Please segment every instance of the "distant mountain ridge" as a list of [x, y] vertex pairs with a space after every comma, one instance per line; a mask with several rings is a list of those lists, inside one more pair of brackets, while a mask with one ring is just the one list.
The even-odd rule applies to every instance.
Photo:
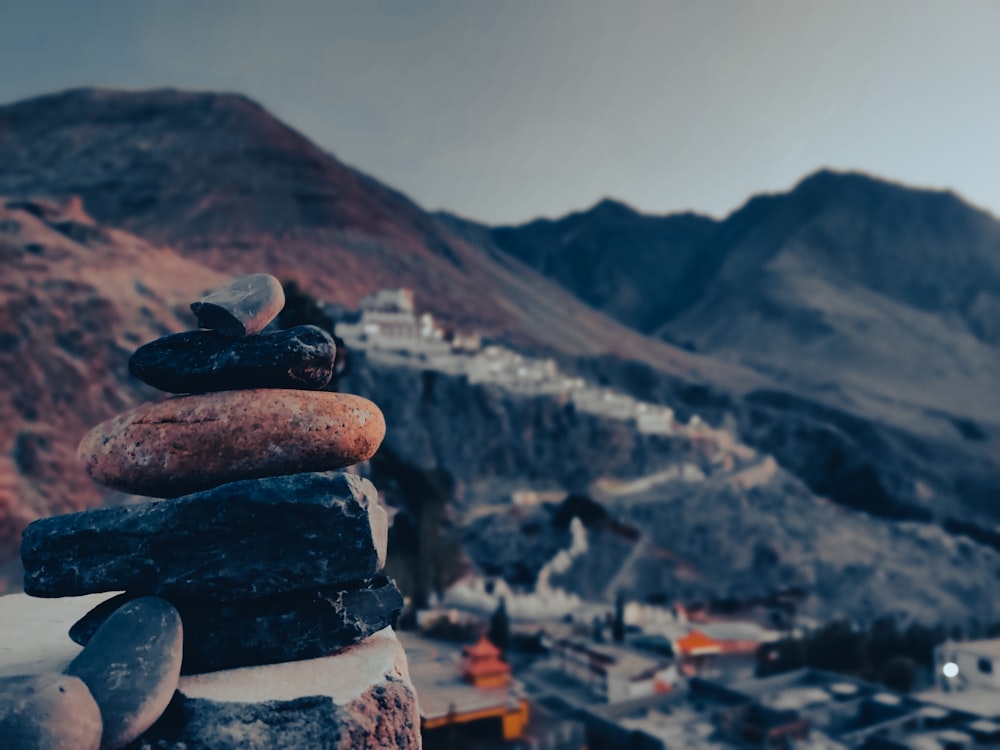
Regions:
[[[497, 247], [547, 274], [585, 301], [639, 330], [759, 370], [791, 387], [815, 393], [846, 388], [848, 401], [898, 400], [921, 409], [937, 408], [1000, 425], [1000, 401], [990, 397], [1000, 341], [1000, 221], [949, 193], [909, 188], [861, 174], [821, 170], [784, 193], [756, 196], [720, 223], [693, 215], [647, 216], [605, 201], [586, 211], [521, 226], [493, 228], [488, 234]], [[614, 279], [615, 295], [606, 294], [608, 279]]]
[[556, 221], [541, 219], [519, 228], [497, 228], [490, 233], [498, 246], [576, 293], [586, 302], [628, 325], [645, 333], [653, 331], [663, 322], [687, 308], [697, 297], [696, 280], [714, 264], [701, 250], [716, 230], [717, 221], [691, 213], [660, 217], [645, 216], [620, 203], [605, 199], [588, 211], [575, 213]]
[[[925, 311], [959, 313], [976, 336], [993, 345], [999, 342], [997, 326], [992, 325], [1000, 288], [1000, 221], [951, 192], [912, 188], [859, 173], [823, 169], [805, 178], [787, 192], [754, 196], [721, 222], [689, 212], [664, 215], [643, 214], [622, 203], [605, 198], [591, 208], [556, 219], [540, 219], [525, 224], [492, 228], [489, 234], [498, 247], [542, 271], [596, 306], [635, 328], [651, 333], [695, 305], [715, 280], [737, 285], [784, 251], [805, 255], [873, 291]], [[635, 310], [625, 311], [601, 294], [608, 283], [602, 272], [635, 289], [654, 287], [677, 297], [669, 305], [647, 296], [633, 295]]]

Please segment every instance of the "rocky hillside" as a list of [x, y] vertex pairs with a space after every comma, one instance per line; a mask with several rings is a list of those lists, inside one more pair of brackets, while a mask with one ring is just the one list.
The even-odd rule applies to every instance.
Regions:
[[128, 355], [135, 346], [164, 333], [192, 327], [186, 304], [220, 279], [242, 271], [270, 271], [330, 301], [350, 305], [375, 288], [406, 286], [416, 290], [418, 303], [455, 327], [480, 330], [526, 346], [578, 355], [605, 353], [634, 358], [684, 378], [713, 377], [743, 388], [761, 381], [750, 372], [715, 363], [648, 339], [606, 318], [516, 260], [470, 243], [404, 196], [336, 160], [243, 96], [161, 91], [128, 93], [88, 89], [65, 92], [0, 107], [0, 186], [4, 263], [0, 352], [4, 386], [0, 432], [0, 565], [12, 556], [20, 528], [34, 517], [107, 500], [76, 471], [74, 448], [85, 428], [136, 402], [145, 393], [124, 371]]
[[[1000, 352], [994, 324], [1000, 292], [1000, 222], [951, 193], [912, 189], [859, 174], [820, 171], [786, 193], [758, 196], [720, 223], [688, 215], [649, 217], [608, 202], [562, 219], [481, 231], [479, 237], [541, 270], [590, 303], [637, 328], [723, 360], [747, 366], [779, 383], [740, 400], [746, 440], [774, 454], [820, 493], [833, 493], [829, 477], [854, 466], [853, 506], [882, 507], [886, 496], [903, 505], [916, 504], [940, 516], [971, 514], [989, 526], [1000, 520], [994, 498], [1000, 487], [1000, 402], [993, 396]], [[614, 275], [617, 298], [604, 296], [599, 280]], [[622, 308], [619, 299], [643, 300], [639, 308]], [[584, 272], [596, 262], [604, 263], [601, 275]], [[647, 388], [650, 377], [643, 375], [635, 385]]]
[[36, 518], [78, 509], [113, 500], [92, 483], [76, 460], [76, 446], [86, 429], [152, 394], [129, 376], [126, 364], [131, 351], [146, 340], [193, 325], [194, 320], [185, 303], [224, 278], [204, 267], [119, 230], [98, 226], [74, 200], [64, 205], [46, 201], [0, 200], [0, 255], [4, 271], [0, 278], [0, 382], [4, 383], [0, 407], [0, 567], [16, 552], [22, 527]]
[[[849, 494], [832, 501], [813, 492], [770, 457], [733, 441], [726, 430], [681, 425], [673, 435], [642, 434], [631, 421], [579, 411], [561, 397], [512, 391], [497, 383], [470, 383], [466, 377], [432, 369], [418, 359], [393, 361], [361, 354], [345, 387], [378, 400], [390, 425], [379, 459], [373, 463], [378, 483], [398, 510], [394, 530], [396, 545], [407, 545], [401, 535], [415, 534], [432, 501], [445, 503], [444, 523], [477, 570], [531, 590], [542, 567], [570, 544], [569, 519], [576, 514], [587, 528], [587, 551], [548, 582], [590, 599], [611, 601], [620, 590], [642, 600], [698, 602], [765, 600], [783, 592], [799, 592], [801, 613], [824, 619], [841, 615], [867, 622], [876, 613], [929, 622], [997, 619], [993, 602], [1000, 589], [1000, 551], [925, 519], [900, 521], [907, 510], [885, 506], [882, 519], [849, 507]], [[407, 576], [418, 558], [397, 547], [394, 554], [407, 563], [393, 574]], [[446, 565], [446, 559], [424, 556], [423, 564]], [[865, 492], [860, 471], [854, 479], [854, 491]], [[420, 475], [438, 477], [437, 482], [414, 482]]]

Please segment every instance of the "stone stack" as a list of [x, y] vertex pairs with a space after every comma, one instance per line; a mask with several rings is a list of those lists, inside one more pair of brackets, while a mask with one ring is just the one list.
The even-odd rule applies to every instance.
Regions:
[[[70, 629], [70, 638], [85, 647], [80, 657], [95, 651], [113, 660], [114, 641], [137, 609], [143, 622], [166, 610], [177, 613], [183, 628], [182, 675], [328, 656], [390, 625], [403, 603], [394, 583], [380, 574], [386, 551], [388, 520], [371, 482], [356, 475], [336, 471], [371, 458], [384, 438], [385, 422], [377, 406], [357, 396], [320, 391], [332, 377], [336, 345], [327, 333], [311, 325], [268, 334], [264, 329], [283, 307], [282, 287], [272, 276], [254, 275], [239, 278], [191, 306], [203, 330], [167, 336], [137, 349], [128, 363], [132, 374], [157, 389], [180, 395], [133, 409], [94, 428], [82, 441], [78, 452], [92, 478], [111, 488], [156, 499], [35, 521], [25, 530], [21, 547], [26, 593], [40, 597], [67, 597], [100, 592], [125, 591], [89, 612]], [[109, 741], [106, 725], [104, 746], [119, 747], [137, 737], [158, 717], [147, 710], [142, 720]], [[100, 659], [89, 658], [88, 674], [100, 674]], [[157, 638], [143, 630], [148, 643]]]

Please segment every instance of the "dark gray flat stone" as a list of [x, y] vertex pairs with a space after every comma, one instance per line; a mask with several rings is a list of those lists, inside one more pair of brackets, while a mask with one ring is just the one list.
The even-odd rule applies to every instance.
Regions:
[[235, 278], [227, 284], [190, 305], [201, 327], [217, 331], [221, 334], [235, 338], [259, 332], [265, 328], [280, 312], [285, 302], [282, 286], [276, 278], [268, 274], [254, 274]]
[[102, 732], [102, 720], [99, 708], [85, 683], [76, 677], [59, 674], [42, 674], [0, 678], [0, 748], [7, 750], [99, 750]]
[[331, 589], [374, 577], [384, 563], [387, 532], [386, 512], [378, 505], [376, 489], [369, 481], [351, 474], [324, 472], [233, 482], [207, 491], [175, 499], [93, 510], [35, 521], [23, 532], [21, 549], [25, 592], [33, 596], [55, 597], [124, 590], [135, 593], [209, 598], [228, 601], [279, 594], [312, 586]]
[[150, 728], [168, 706], [178, 685], [182, 656], [182, 624], [178, 613], [168, 601], [153, 597], [142, 597], [126, 603], [107, 618], [80, 653], [66, 668], [65, 673], [77, 677], [86, 684], [98, 706], [103, 720], [102, 748], [121, 748]]
[[[184, 656], [182, 674], [201, 673], [240, 667], [270, 664], [328, 656], [390, 625], [404, 603], [394, 583], [383, 576], [379, 576], [361, 588], [344, 591], [306, 591], [229, 603], [174, 597], [170, 601], [179, 611], [184, 627]], [[89, 612], [70, 629], [69, 635], [77, 644], [86, 645], [95, 632], [113, 611], [135, 596], [126, 593], [105, 602]]]
[[172, 393], [201, 393], [225, 390], [264, 388], [284, 388], [318, 390], [327, 385], [332, 377], [336, 348], [333, 338], [317, 326], [298, 326], [288, 330], [233, 339], [213, 331], [191, 331], [163, 337], [140, 347], [129, 360], [129, 370], [132, 375], [155, 388]]

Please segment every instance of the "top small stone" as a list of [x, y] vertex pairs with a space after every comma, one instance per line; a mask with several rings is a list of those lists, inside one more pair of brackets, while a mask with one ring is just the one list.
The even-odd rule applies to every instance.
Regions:
[[214, 330], [233, 339], [260, 332], [278, 315], [285, 303], [284, 293], [280, 281], [268, 274], [253, 274], [238, 277], [192, 304], [191, 308], [201, 327]]

